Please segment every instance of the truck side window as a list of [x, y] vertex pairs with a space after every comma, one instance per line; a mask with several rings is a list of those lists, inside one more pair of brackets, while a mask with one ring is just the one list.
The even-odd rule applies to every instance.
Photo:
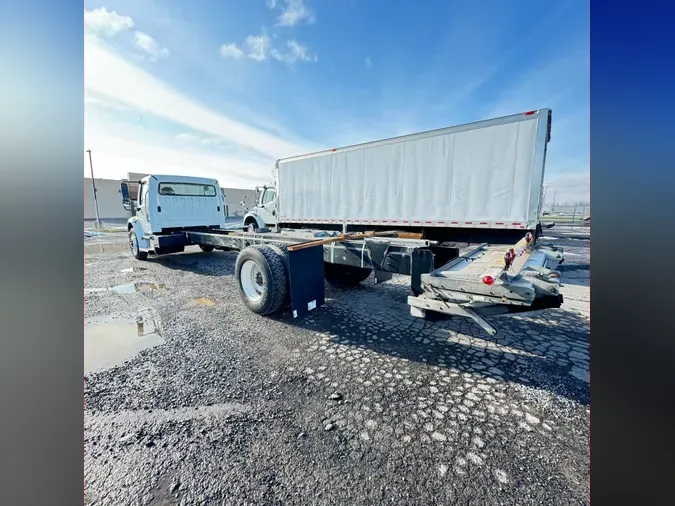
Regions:
[[266, 190], [262, 200], [262, 205], [265, 205], [273, 201], [275, 197], [275, 189], [273, 188], [268, 188]]

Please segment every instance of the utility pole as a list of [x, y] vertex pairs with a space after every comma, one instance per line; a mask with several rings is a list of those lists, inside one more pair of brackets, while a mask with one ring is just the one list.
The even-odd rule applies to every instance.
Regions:
[[554, 190], [553, 199], [551, 210], [551, 214], [555, 213], [554, 212], [555, 201], [557, 192], [557, 190]]
[[91, 150], [87, 150], [89, 157], [90, 165], [92, 180], [92, 184], [94, 197], [96, 216], [96, 220], [97, 228], [100, 229], [101, 225], [99, 214], [99, 210], [97, 200], [97, 193], [94, 176], [92, 159]]

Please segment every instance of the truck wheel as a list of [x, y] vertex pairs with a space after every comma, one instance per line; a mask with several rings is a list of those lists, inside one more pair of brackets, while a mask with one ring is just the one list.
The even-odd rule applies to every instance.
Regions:
[[268, 315], [279, 311], [284, 305], [288, 296], [288, 278], [286, 269], [282, 256], [279, 252], [267, 245], [253, 245], [242, 250], [237, 258], [235, 266], [235, 275], [240, 295], [247, 308], [258, 315]]
[[138, 242], [135, 231], [133, 229], [129, 231], [129, 243], [132, 256], [138, 260], [145, 260], [149, 254], [140, 250]]
[[204, 252], [210, 252], [214, 250], [214, 246], [210, 245], [199, 245], [200, 249]]
[[344, 288], [354, 287], [369, 277], [371, 273], [371, 269], [356, 267], [334, 264], [326, 262], [324, 264], [324, 275], [326, 280], [333, 286]]

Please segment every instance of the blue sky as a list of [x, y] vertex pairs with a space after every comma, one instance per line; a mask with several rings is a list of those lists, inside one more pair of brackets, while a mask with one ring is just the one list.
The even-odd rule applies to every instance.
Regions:
[[197, 3], [174, 0], [110, 0], [86, 3], [85, 20], [86, 145], [94, 152], [96, 177], [122, 178], [128, 172], [180, 173], [216, 177], [226, 186], [246, 188], [269, 181], [275, 158], [547, 107], [553, 108], [553, 127], [547, 162], [547, 183], [557, 191], [556, 201], [588, 200], [589, 142], [589, 12], [588, 1], [504, 1], [264, 0], [203, 0]]

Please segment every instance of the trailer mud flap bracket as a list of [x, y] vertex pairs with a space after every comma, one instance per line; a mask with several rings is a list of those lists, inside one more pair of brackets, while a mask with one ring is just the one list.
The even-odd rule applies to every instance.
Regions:
[[459, 316], [471, 318], [475, 322], [491, 336], [495, 335], [497, 331], [484, 318], [479, 315], [471, 308], [467, 306], [423, 297], [409, 296], [407, 301], [411, 308], [411, 315], [415, 317], [425, 318], [428, 310], [437, 312], [453, 316]]

